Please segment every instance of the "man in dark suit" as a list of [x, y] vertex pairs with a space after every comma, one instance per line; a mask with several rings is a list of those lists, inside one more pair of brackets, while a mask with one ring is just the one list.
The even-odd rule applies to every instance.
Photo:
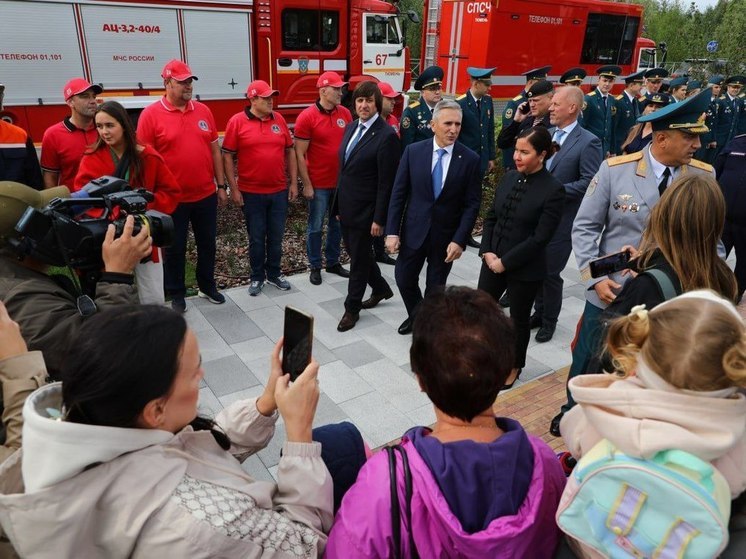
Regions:
[[547, 275], [535, 301], [535, 312], [530, 319], [530, 327], [539, 329], [535, 339], [541, 343], [549, 341], [553, 336], [562, 304], [563, 294], [563, 280], [560, 274], [566, 265], [572, 250], [571, 235], [573, 221], [590, 181], [596, 173], [603, 159], [601, 140], [579, 125], [578, 118], [581, 112], [584, 99], [583, 90], [574, 86], [564, 86], [555, 92], [549, 112], [554, 142], [560, 146], [559, 151], [546, 162], [546, 169], [565, 186], [565, 205], [560, 223], [552, 239], [546, 249]]
[[503, 150], [509, 149], [513, 150], [518, 136], [523, 130], [536, 126], [550, 127], [549, 116], [549, 109], [554, 91], [552, 83], [546, 80], [539, 80], [532, 85], [528, 92], [526, 101], [519, 105], [511, 123], [500, 131], [496, 141], [499, 148]]
[[[374, 259], [372, 248], [372, 238], [383, 235], [392, 187], [400, 155], [400, 145], [396, 132], [380, 115], [382, 108], [382, 94], [375, 82], [366, 81], [359, 84], [353, 93], [354, 106], [358, 119], [348, 125], [340, 146], [340, 167], [335, 204], [339, 217], [346, 246], [351, 259], [348, 293], [345, 303], [345, 312], [337, 328], [341, 333], [354, 327], [359, 318], [360, 308], [372, 308], [382, 300], [391, 298], [393, 293]], [[368, 300], [362, 301], [367, 284], [372, 287], [372, 295]]]
[[462, 123], [462, 109], [456, 101], [444, 100], [436, 104], [431, 125], [435, 138], [414, 143], [405, 149], [395, 180], [388, 212], [386, 247], [391, 252], [400, 251], [395, 268], [396, 283], [406, 306], [408, 317], [399, 328], [399, 334], [410, 334], [412, 327], [412, 320], [422, 297], [418, 282], [423, 265], [427, 260], [426, 295], [435, 287], [445, 285], [453, 261], [460, 257], [478, 214], [481, 196], [480, 158], [475, 152], [456, 142]]

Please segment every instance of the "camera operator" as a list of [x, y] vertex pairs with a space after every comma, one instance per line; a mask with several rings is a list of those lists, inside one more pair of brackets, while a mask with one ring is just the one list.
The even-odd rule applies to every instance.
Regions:
[[[82, 308], [79, 290], [67, 276], [47, 275], [48, 265], [31, 256], [19, 254], [11, 248], [9, 241], [17, 238], [15, 226], [28, 207], [43, 209], [53, 198], [68, 197], [70, 193], [65, 186], [39, 191], [18, 183], [2, 181], [0, 185], [0, 298], [7, 308], [8, 312], [19, 325], [30, 350], [43, 350], [50, 377], [56, 378], [65, 356], [65, 349], [70, 342], [75, 340], [78, 331], [88, 313]], [[133, 236], [134, 218], [130, 215], [125, 222], [122, 235], [115, 239], [115, 225], [109, 224], [102, 247], [103, 271], [97, 281], [93, 302], [98, 310], [118, 305], [129, 305], [138, 303], [133, 271], [138, 262], [151, 253], [152, 241], [146, 226]]]

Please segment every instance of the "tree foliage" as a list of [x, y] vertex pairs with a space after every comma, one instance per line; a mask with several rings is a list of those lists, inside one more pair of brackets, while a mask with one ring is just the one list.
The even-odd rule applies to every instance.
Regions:
[[[694, 72], [707, 73], [718, 72], [729, 74], [743, 71], [743, 65], [746, 60], [746, 0], [721, 0], [714, 6], [701, 11], [697, 9], [694, 3], [680, 0], [634, 0], [645, 7], [644, 20], [644, 35], [658, 42], [665, 42], [668, 47], [668, 62], [680, 62], [693, 59], [703, 61], [693, 66]], [[711, 53], [707, 51], [708, 41], [717, 41], [719, 45], [717, 52]]]

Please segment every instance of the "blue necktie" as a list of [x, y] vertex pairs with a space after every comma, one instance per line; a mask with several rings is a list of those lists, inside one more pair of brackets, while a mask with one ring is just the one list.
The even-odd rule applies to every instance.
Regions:
[[361, 123], [358, 128], [352, 140], [349, 144], [345, 153], [345, 162], [346, 162], [350, 154], [360, 140], [365, 130], [365, 126]]
[[432, 183], [434, 198], [437, 199], [442, 191], [443, 183], [443, 169], [442, 162], [443, 156], [448, 152], [443, 148], [437, 149], [438, 159], [432, 172]]
[[[566, 132], [563, 130], [558, 128], [554, 133], [554, 135], [552, 139], [553, 143], [557, 143], [557, 145], [561, 146], [562, 139]], [[546, 169], [549, 170], [552, 168], [551, 166], [556, 155], [555, 153], [546, 161], [545, 166]]]

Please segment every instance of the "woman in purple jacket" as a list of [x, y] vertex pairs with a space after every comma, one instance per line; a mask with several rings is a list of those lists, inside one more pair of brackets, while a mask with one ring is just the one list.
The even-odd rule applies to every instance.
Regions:
[[419, 558], [552, 558], [560, 534], [553, 518], [566, 480], [555, 454], [542, 440], [527, 434], [516, 420], [495, 416], [492, 406], [514, 363], [514, 333], [511, 323], [488, 293], [463, 287], [450, 287], [423, 300], [414, 321], [411, 364], [421, 386], [435, 406], [436, 422], [432, 428], [415, 427], [402, 438], [412, 475], [411, 526], [407, 520], [403, 466], [399, 459], [397, 480], [399, 500], [402, 504], [400, 550], [395, 550], [391, 516], [390, 481], [387, 452], [378, 452], [364, 465], [354, 485], [344, 497], [327, 543], [326, 558], [374, 558], [416, 556], [410, 545], [410, 533]]

